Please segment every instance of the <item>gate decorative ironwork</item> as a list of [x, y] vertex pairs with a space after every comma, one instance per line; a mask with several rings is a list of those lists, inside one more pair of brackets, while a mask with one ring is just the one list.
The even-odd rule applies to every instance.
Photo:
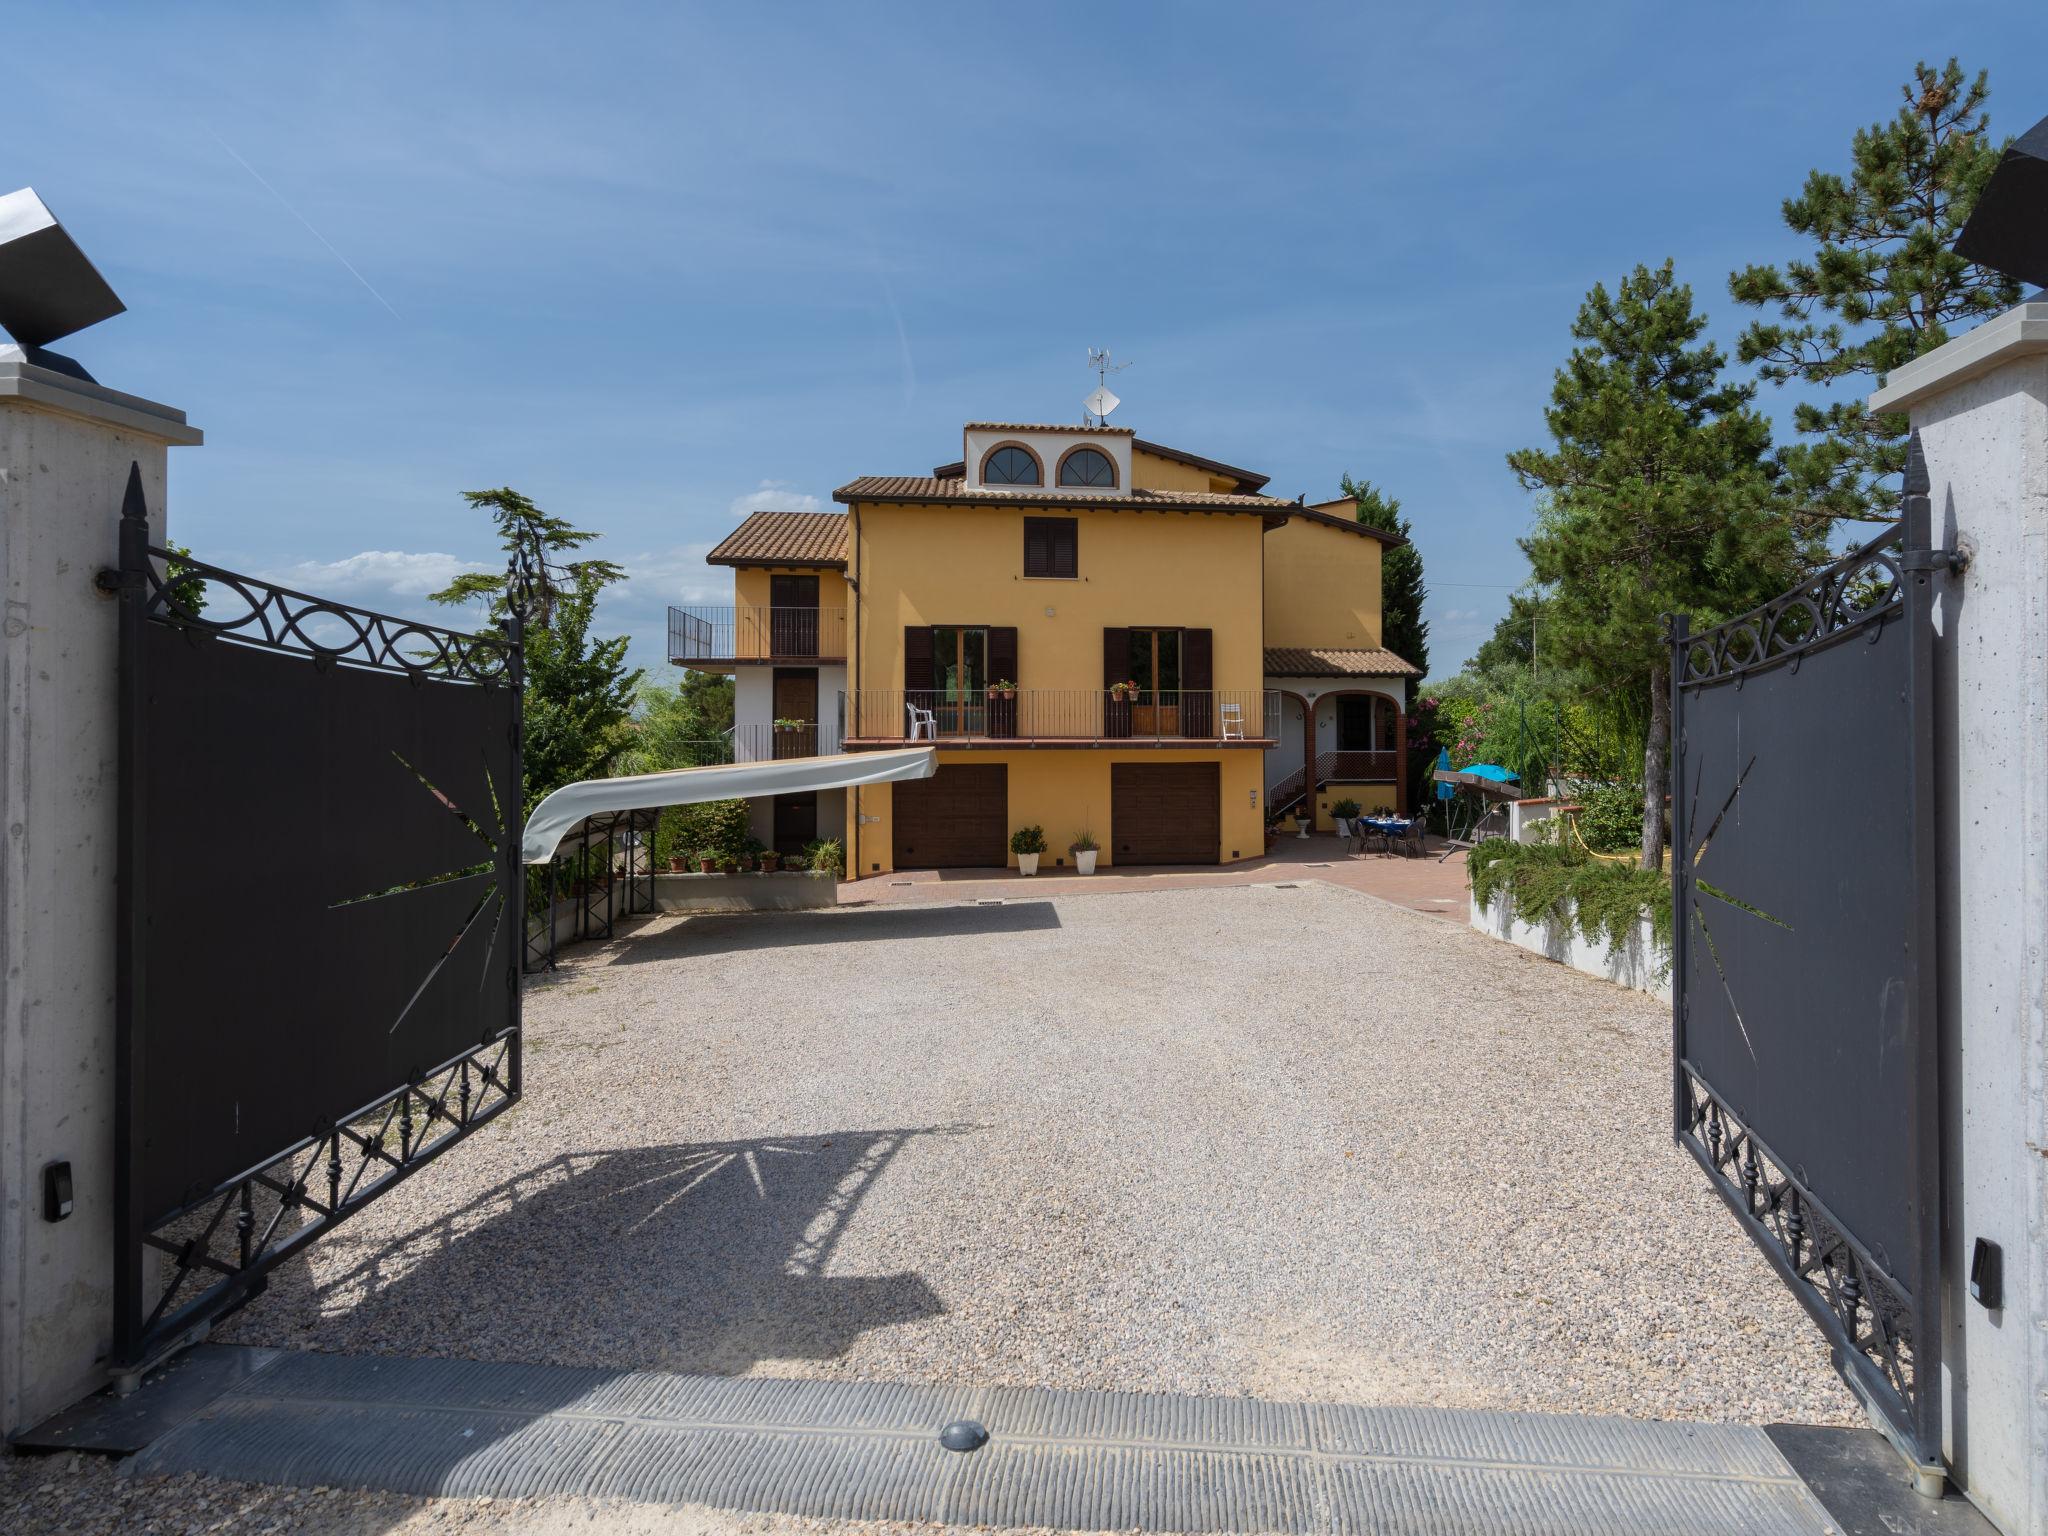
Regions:
[[1932, 822], [1932, 609], [1943, 558], [1930, 551], [1926, 478], [1915, 444], [1901, 523], [1760, 609], [1698, 634], [1673, 619], [1674, 1132], [1834, 1346], [1837, 1366], [1903, 1451], [1925, 1467], [1939, 1462], [1940, 1237]]
[[139, 473], [131, 472], [120, 528], [120, 564], [102, 583], [118, 590], [121, 666], [117, 1043], [115, 1365], [129, 1374], [260, 1292], [270, 1270], [521, 1098], [521, 623], [531, 575], [514, 562], [509, 617], [500, 633], [469, 634], [356, 609], [151, 547]]

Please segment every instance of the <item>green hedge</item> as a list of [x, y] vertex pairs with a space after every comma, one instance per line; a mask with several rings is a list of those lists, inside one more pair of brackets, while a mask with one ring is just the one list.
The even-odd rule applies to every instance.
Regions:
[[1643, 917], [1649, 917], [1655, 942], [1668, 956], [1672, 935], [1672, 903], [1668, 875], [1617, 862], [1595, 860], [1574, 846], [1517, 843], [1503, 837], [1482, 841], [1467, 857], [1473, 901], [1483, 908], [1498, 894], [1505, 894], [1514, 917], [1533, 925], [1552, 920], [1571, 925], [1589, 942], [1603, 942], [1618, 950], [1631, 942]]

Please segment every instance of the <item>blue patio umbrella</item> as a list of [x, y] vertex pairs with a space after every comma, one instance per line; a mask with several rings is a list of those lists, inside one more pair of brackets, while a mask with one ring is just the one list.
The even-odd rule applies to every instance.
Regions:
[[[1456, 787], [1452, 784], [1439, 780], [1435, 786], [1436, 797], [1441, 801], [1448, 801], [1455, 797]], [[1441, 748], [1436, 767], [1440, 770], [1450, 771], [1451, 763], [1448, 748]]]

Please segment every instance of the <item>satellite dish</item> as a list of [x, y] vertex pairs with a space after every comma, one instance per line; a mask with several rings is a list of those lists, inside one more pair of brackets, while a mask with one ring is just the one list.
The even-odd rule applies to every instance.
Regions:
[[1084, 401], [1084, 409], [1093, 414], [1100, 424], [1120, 403], [1120, 399], [1104, 386], [1091, 393]]

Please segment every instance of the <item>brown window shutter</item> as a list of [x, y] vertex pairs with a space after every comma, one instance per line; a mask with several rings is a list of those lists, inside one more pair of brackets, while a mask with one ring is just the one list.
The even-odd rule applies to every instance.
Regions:
[[1115, 699], [1106, 690], [1114, 683], [1130, 680], [1130, 631], [1126, 628], [1104, 628], [1104, 669], [1103, 736], [1116, 738], [1127, 737], [1132, 734], [1132, 706], [1130, 701]]
[[1130, 645], [1128, 628], [1104, 628], [1104, 688], [1115, 683], [1128, 680], [1130, 667]]
[[927, 626], [906, 626], [904, 633], [904, 685], [906, 692], [931, 692], [935, 686], [932, 632]]
[[[988, 682], [991, 686], [997, 682], [1016, 683], [1018, 670], [1018, 631], [1016, 627], [990, 627], [987, 632]], [[986, 724], [987, 734], [993, 737], [1015, 737], [1018, 733], [1018, 698], [1003, 699], [990, 696], [987, 701]]]
[[1005, 680], [1013, 684], [1017, 681], [1018, 657], [1018, 629], [1014, 627], [991, 627], [987, 631], [989, 681]]
[[1212, 736], [1214, 715], [1213, 631], [1208, 628], [1187, 628], [1182, 631], [1182, 701], [1181, 726], [1184, 734], [1194, 737]]
[[1028, 577], [1074, 578], [1077, 574], [1077, 519], [1026, 517], [1024, 521], [1024, 575]]
[[1053, 519], [1049, 533], [1050, 547], [1049, 558], [1052, 576], [1063, 578], [1077, 577], [1077, 519]]

